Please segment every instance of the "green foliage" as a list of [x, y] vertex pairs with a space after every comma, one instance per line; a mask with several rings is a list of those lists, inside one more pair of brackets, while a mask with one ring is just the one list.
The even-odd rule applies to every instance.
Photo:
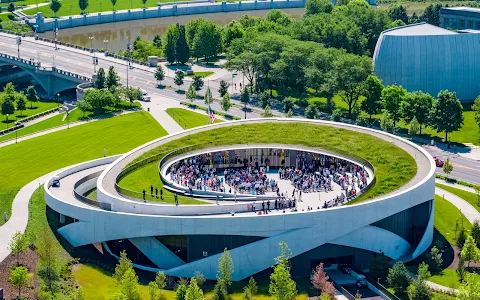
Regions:
[[370, 267], [369, 276], [375, 280], [385, 281], [388, 275], [389, 271], [389, 258], [382, 252], [375, 254], [374, 258]]
[[190, 50], [186, 40], [185, 26], [183, 25], [179, 25], [177, 22], [176, 26], [176, 30], [177, 34], [176, 33], [175, 54], [175, 59], [181, 64], [185, 64], [188, 60], [190, 57]]
[[17, 265], [19, 263], [19, 259], [20, 255], [24, 253], [26, 249], [27, 245], [27, 241], [25, 236], [19, 230], [12, 235], [8, 245], [8, 249], [12, 254], [16, 256]]
[[59, 286], [60, 274], [60, 270], [61, 264], [59, 260], [58, 252], [58, 248], [55, 237], [46, 230], [48, 229], [43, 229], [40, 233], [37, 246], [37, 252], [39, 256], [37, 267], [37, 274], [41, 279], [44, 286], [43, 290], [47, 292], [54, 293], [58, 291]]
[[396, 126], [396, 122], [400, 121], [401, 114], [401, 110], [400, 110], [402, 103], [405, 99], [407, 93], [405, 89], [404, 90], [401, 86], [394, 85], [385, 87], [382, 91], [382, 98], [384, 102], [385, 109], [389, 114], [393, 122], [393, 130]]
[[140, 100], [142, 93], [140, 89], [135, 87], [129, 86], [130, 87], [122, 86], [119, 90], [120, 95], [125, 99], [132, 103], [136, 100]]
[[407, 93], [405, 97], [405, 101], [401, 102], [401, 114], [403, 118], [406, 122], [410, 122], [415, 118], [420, 125], [419, 129], [420, 135], [421, 133], [422, 126], [426, 126], [429, 124], [429, 120], [430, 112], [433, 106], [434, 100], [432, 96], [427, 93], [419, 92], [414, 92], [412, 93]]
[[456, 273], [461, 282], [462, 281], [463, 281], [467, 273], [464, 265], [465, 261], [461, 256], [460, 256], [456, 271]]
[[19, 96], [16, 101], [17, 110], [21, 112], [26, 110], [26, 98], [23, 94], [19, 94]]
[[61, 1], [59, 0], [52, 0], [49, 5], [50, 9], [54, 12], [55, 16], [55, 18], [58, 11], [59, 11], [62, 5]]
[[251, 295], [256, 295], [258, 291], [258, 287], [256, 282], [254, 278], [251, 276], [248, 283], [246, 288], [248, 288]]
[[285, 117], [287, 118], [291, 118], [293, 116], [293, 112], [291, 108], [286, 114]]
[[413, 280], [411, 285], [408, 288], [408, 293], [409, 299], [414, 300], [428, 300], [432, 299], [432, 293], [428, 286], [426, 285], [425, 280], [430, 277], [430, 273], [428, 270], [428, 265], [422, 262], [419, 267], [418, 274], [417, 278]]
[[431, 270], [435, 271], [439, 271], [441, 268], [443, 262], [442, 255], [442, 254], [439, 249], [435, 246], [433, 246], [430, 251], [429, 256], [429, 265]]
[[32, 32], [32, 31], [31, 27], [27, 24], [17, 22], [13, 21], [7, 21], [0, 23], [1, 27], [4, 31], [8, 31], [17, 33], [22, 34], [27, 34]]
[[450, 133], [458, 130], [462, 127], [464, 122], [463, 111], [463, 107], [459, 100], [454, 92], [449, 92], [446, 90], [439, 92], [437, 99], [434, 105], [431, 113], [431, 117], [432, 127], [438, 131], [436, 132], [445, 132], [445, 141], [448, 142], [448, 133]]
[[362, 110], [366, 112], [369, 116], [371, 123], [372, 115], [377, 114], [381, 110], [382, 106], [382, 91], [384, 87], [380, 79], [374, 75], [369, 75], [365, 81], [364, 86], [364, 92], [365, 100], [361, 104]]
[[180, 284], [177, 288], [175, 295], [175, 300], [185, 300], [186, 292], [187, 292], [187, 288], [185, 284]]
[[208, 59], [215, 56], [222, 51], [222, 39], [219, 28], [213, 21], [209, 21], [201, 19], [199, 19], [191, 22], [194, 22], [190, 27], [187, 23], [187, 41], [191, 41], [189, 43], [191, 50], [191, 55], [197, 59], [203, 57], [208, 63]]
[[94, 87], [97, 89], [102, 89], [106, 87], [106, 77], [105, 72], [103, 68], [99, 68], [98, 72], [97, 72], [95, 81], [94, 83]]
[[[209, 87], [208, 86], [204, 96], [204, 103], [208, 105], [212, 104], [213, 102], [213, 98], [212, 93]], [[198, 281], [197, 282], [198, 284]]]
[[90, 105], [92, 111], [97, 114], [101, 114], [105, 110], [107, 106], [110, 106], [115, 103], [115, 97], [110, 91], [106, 90], [90, 89], [85, 90], [84, 100]]
[[88, 0], [78, 0], [78, 4], [80, 9], [82, 12], [83, 13], [85, 13], [86, 8], [87, 10], [88, 4]]
[[283, 111], [286, 113], [291, 110], [293, 111], [295, 102], [294, 98], [290, 97], [286, 97], [283, 101]]
[[472, 106], [472, 110], [474, 111], [475, 119], [480, 131], [480, 96], [476, 98], [473, 105]]
[[203, 294], [203, 292], [198, 286], [195, 278], [191, 279], [188, 289], [186, 291], [185, 296], [185, 300], [202, 300], [204, 299]]
[[461, 226], [460, 230], [456, 239], [456, 243], [457, 247], [461, 250], [466, 242], [467, 236], [465, 232], [465, 230], [462, 225], [462, 228]]
[[228, 93], [225, 93], [222, 98], [221, 103], [221, 108], [226, 112], [230, 109], [232, 105], [231, 102], [230, 97]]
[[165, 36], [164, 41], [164, 51], [166, 60], [170, 63], [174, 63], [176, 60], [176, 53], [175, 49], [177, 44], [178, 34], [176, 25], [173, 25], [173, 24], [168, 26]]
[[196, 98], [196, 93], [195, 89], [193, 85], [193, 82], [189, 87], [186, 93], [186, 98], [192, 102], [194, 102]]
[[476, 276], [475, 274], [469, 274], [465, 276], [466, 278], [465, 283], [464, 283], [460, 286], [459, 291], [457, 295], [457, 299], [460, 300], [479, 300], [480, 298], [480, 276]]
[[446, 161], [445, 161], [443, 166], [442, 169], [447, 175], [448, 178], [449, 174], [453, 171], [453, 165], [450, 161], [448, 157]]
[[341, 121], [341, 119], [343, 116], [343, 114], [341, 110], [339, 109], [334, 109], [331, 116], [331, 120], [337, 122]]
[[28, 272], [27, 268], [23, 266], [16, 266], [18, 267], [11, 268], [10, 273], [8, 280], [11, 285], [15, 288], [18, 288], [18, 298], [22, 297], [21, 296], [21, 289], [24, 288], [28, 287], [31, 285], [33, 278], [33, 274], [29, 273]]
[[240, 101], [245, 104], [245, 107], [250, 101], [250, 96], [247, 88], [244, 88], [241, 93], [240, 97]]
[[240, 23], [234, 20], [227, 25], [228, 26], [223, 27], [222, 32], [223, 43], [225, 47], [229, 47], [231, 44], [232, 40], [239, 38], [241, 38], [245, 35], [245, 31]]
[[229, 93], [228, 92], [228, 89], [229, 85], [225, 80], [221, 80], [220, 82], [219, 93], [222, 98], [225, 94]]
[[215, 285], [213, 292], [213, 296], [212, 296], [211, 300], [228, 300], [229, 298], [228, 292], [227, 289], [227, 285], [224, 280], [218, 280], [216, 284]]
[[331, 1], [329, 0], [307, 0], [305, 8], [305, 12], [304, 15], [306, 16], [313, 15], [321, 13], [331, 13], [334, 7]]
[[155, 280], [155, 282], [158, 288], [160, 289], [164, 289], [166, 286], [166, 276], [163, 272], [159, 271], [156, 275]]
[[472, 223], [471, 235], [472, 237], [475, 241], [477, 248], [479, 248], [480, 242], [480, 224], [478, 220], [475, 220], [473, 224]]
[[387, 280], [389, 287], [393, 288], [396, 294], [404, 294], [407, 292], [407, 288], [410, 284], [411, 279], [410, 278], [408, 274], [408, 272], [405, 266], [402, 262], [397, 262], [389, 271], [387, 278]]
[[120, 252], [120, 258], [115, 268], [115, 273], [114, 271], [113, 277], [117, 285], [121, 285], [121, 283], [126, 274], [128, 270], [133, 270], [132, 264], [130, 258], [129, 260], [125, 251], [121, 251], [123, 252]]
[[200, 91], [204, 84], [204, 83], [203, 79], [199, 76], [195, 76], [194, 75], [192, 84], [195, 90], [196, 91]]
[[218, 264], [217, 279], [220, 283], [221, 280], [225, 285], [226, 286], [230, 286], [232, 282], [232, 273], [234, 272], [234, 268], [233, 261], [231, 257], [230, 252], [225, 248], [223, 252], [218, 261]]
[[8, 6], [7, 10], [10, 12], [13, 12], [15, 9], [15, 5], [12, 3], [11, 2]]
[[30, 103], [30, 108], [33, 108], [33, 103], [39, 101], [39, 97], [37, 95], [36, 89], [33, 87], [35, 86], [29, 85], [26, 91], [26, 95], [27, 99]]
[[443, 4], [439, 3], [437, 4], [430, 4], [430, 5], [426, 7], [423, 14], [420, 19], [424, 22], [428, 23], [435, 26], [440, 26], [440, 8], [441, 10]]
[[307, 106], [305, 110], [305, 117], [309, 119], [316, 119], [317, 113], [318, 113], [317, 108], [315, 104], [311, 104]]
[[160, 36], [161, 35], [155, 35], [155, 37], [153, 39], [153, 45], [158, 48], [161, 49], [162, 47], [162, 40]]
[[119, 84], [119, 77], [113, 66], [110, 66], [109, 69], [106, 79], [106, 87], [110, 90], [113, 88], [117, 87]]
[[206, 280], [203, 274], [197, 271], [194, 274], [194, 279], [195, 277], [198, 286], [200, 287], [204, 285], [206, 281]]
[[269, 105], [267, 105], [262, 113], [262, 117], [266, 118], [273, 117], [273, 114]]
[[419, 133], [420, 129], [420, 125], [415, 116], [408, 125], [408, 134], [411, 135], [415, 135]]
[[274, 268], [273, 272], [270, 276], [270, 281], [269, 292], [274, 300], [294, 300], [297, 294], [296, 283], [291, 278], [290, 271], [290, 267], [288, 261], [291, 255], [290, 251], [287, 246], [285, 242], [280, 242], [281, 253], [282, 254], [275, 259], [277, 264]]
[[175, 73], [174, 83], [179, 87], [182, 85], [183, 85], [184, 81], [184, 72], [180, 70], [177, 70]]
[[115, 7], [117, 2], [117, 0], [110, 0], [111, 3], [113, 8], [113, 11], [115, 11]]
[[[119, 289], [117, 293], [112, 296], [111, 300], [140, 300], [141, 298], [139, 288], [138, 278], [133, 268], [131, 268], [126, 270], [120, 280], [119, 285]], [[117, 273], [114, 274], [117, 275]]]
[[477, 247], [475, 241], [471, 235], [469, 235], [466, 240], [462, 248], [461, 253], [462, 258], [467, 262], [469, 267], [471, 261], [478, 261], [480, 256], [480, 251]]
[[402, 5], [395, 5], [391, 7], [390, 8], [388, 12], [388, 13], [390, 17], [393, 21], [399, 20], [403, 22], [404, 24], [408, 24], [409, 23], [407, 11], [406, 7]]
[[155, 76], [154, 74], [156, 80], [160, 82], [164, 80], [165, 76], [164, 70], [163, 69], [161, 65], [158, 65], [156, 68], [155, 72]]

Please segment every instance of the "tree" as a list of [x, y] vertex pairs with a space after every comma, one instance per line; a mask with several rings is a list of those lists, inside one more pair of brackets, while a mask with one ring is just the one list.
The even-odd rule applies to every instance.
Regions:
[[115, 268], [115, 273], [114, 271], [113, 277], [117, 285], [120, 285], [125, 275], [129, 270], [133, 270], [132, 264], [125, 251], [121, 251], [123, 252], [120, 252], [120, 258]]
[[156, 274], [155, 281], [156, 284], [159, 289], [164, 289], [166, 286], [166, 277], [164, 273], [160, 271]]
[[106, 79], [106, 87], [111, 90], [113, 88], [118, 86], [119, 84], [119, 77], [113, 66], [110, 66], [109, 69]]
[[408, 125], [409, 125], [408, 130], [408, 134], [410, 135], [414, 135], [418, 134], [420, 129], [420, 125], [417, 120], [415, 116], [410, 122]]
[[164, 51], [166, 60], [170, 63], [174, 63], [176, 59], [176, 50], [175, 52], [177, 42], [178, 32], [178, 28], [174, 25], [169, 25], [166, 32], [164, 40]]
[[185, 300], [186, 292], [187, 292], [187, 288], [185, 284], [180, 284], [177, 288], [175, 295], [175, 300]]
[[208, 58], [216, 56], [222, 49], [222, 40], [219, 28], [213, 21], [208, 21], [204, 20], [199, 23], [194, 34], [194, 37], [192, 41], [192, 56], [198, 59], [198, 58], [203, 57], [208, 64]]
[[459, 233], [457, 237], [456, 242], [457, 247], [461, 250], [463, 248], [466, 241], [467, 236], [466, 235], [465, 230], [462, 225], [462, 227], [460, 229]]
[[37, 95], [36, 89], [33, 87], [35, 86], [29, 85], [26, 91], [26, 95], [27, 99], [30, 103], [31, 104], [30, 108], [33, 109], [33, 103], [39, 101], [39, 97]]
[[182, 84], [183, 86], [184, 80], [184, 72], [180, 70], [177, 70], [175, 73], [174, 83], [178, 86], [178, 90]]
[[442, 8], [442, 4], [430, 4], [430, 5], [426, 7], [422, 16], [421, 15], [421, 20], [424, 22], [428, 23], [435, 26], [440, 26], [440, 9]]
[[254, 278], [251, 276], [247, 285], [247, 289], [248, 288], [250, 293], [252, 296], [256, 295], [258, 291], [258, 287], [256, 282]]
[[39, 277], [43, 280], [47, 292], [54, 293], [58, 288], [58, 283], [60, 279], [60, 268], [61, 264], [59, 260], [58, 249], [56, 245], [57, 242], [53, 234], [45, 229], [43, 229], [40, 233], [38, 241], [37, 250], [39, 257], [37, 268]]
[[186, 93], [186, 98], [192, 102], [194, 102], [196, 98], [196, 93], [192, 82], [189, 87]]
[[192, 83], [196, 92], [200, 91], [204, 84], [204, 83], [203, 79], [199, 76], [195, 76], [193, 77], [193, 81]]
[[8, 115], [14, 114], [15, 108], [13, 101], [9, 98], [5, 97], [2, 102], [1, 105], [1, 113], [6, 116], [6, 120], [8, 121]]
[[234, 272], [234, 268], [233, 261], [231, 257], [230, 252], [225, 248], [223, 252], [218, 261], [217, 279], [218, 281], [222, 281], [224, 282], [226, 286], [230, 286], [232, 282], [232, 273]]
[[198, 286], [200, 287], [204, 285], [206, 281], [206, 280], [203, 274], [197, 271], [194, 274], [194, 279], [195, 277]]
[[138, 278], [133, 268], [129, 268], [131, 269], [127, 269], [121, 278], [119, 285], [119, 290], [116, 295], [111, 298], [117, 300], [123, 299], [121, 300], [140, 300], [141, 298], [139, 288]]
[[474, 103], [471, 108], [473, 108], [472, 109], [474, 113], [475, 119], [480, 131], [480, 96], [475, 99]]
[[443, 262], [442, 255], [442, 254], [439, 249], [435, 246], [433, 246], [430, 251], [429, 256], [429, 264], [431, 269], [435, 271], [440, 270], [441, 267]]
[[478, 261], [478, 260], [480, 256], [480, 251], [477, 247], [475, 241], [471, 235], [469, 235], [466, 240], [461, 251], [461, 255], [463, 258], [467, 263], [467, 267], [469, 267], [471, 261]]
[[395, 130], [396, 126], [396, 122], [400, 121], [401, 113], [401, 105], [404, 100], [407, 93], [405, 89], [404, 90], [401, 86], [394, 85], [388, 86], [383, 89], [382, 93], [382, 97], [386, 111], [388, 112], [391, 117], [393, 121], [393, 129]]
[[219, 93], [222, 98], [225, 94], [229, 93], [228, 92], [228, 89], [229, 85], [225, 80], [221, 80], [220, 82]]
[[7, 10], [10, 12], [13, 12], [15, 9], [15, 5], [12, 3], [11, 2], [8, 6]]
[[159, 83], [160, 86], [161, 82], [162, 81], [163, 81], [165, 77], [165, 74], [163, 69], [161, 65], [158, 65], [155, 71], [155, 78]]
[[19, 94], [16, 100], [17, 110], [21, 112], [22, 112], [26, 110], [26, 99], [23, 93], [22, 93], [20, 94]]
[[389, 260], [387, 256], [382, 252], [375, 254], [375, 255], [371, 265], [369, 275], [376, 280], [384, 281], [386, 279], [389, 272]]
[[158, 48], [161, 49], [162, 47], [162, 40], [160, 36], [160, 35], [157, 34], [153, 39], [153, 45]]
[[284, 242], [280, 242], [281, 255], [275, 259], [277, 264], [274, 268], [274, 270], [270, 277], [269, 294], [276, 300], [294, 300], [297, 294], [296, 283], [291, 279], [289, 262], [288, 261], [291, 255], [291, 253], [286, 243]]
[[329, 295], [331, 299], [335, 299], [335, 289], [332, 282], [329, 281], [329, 279], [328, 275], [324, 272], [323, 267], [323, 263], [320, 263], [316, 268], [313, 274], [311, 275], [310, 280], [314, 288], [322, 293], [322, 295], [325, 294]]
[[213, 298], [212, 296], [211, 300], [227, 300], [229, 299], [226, 282], [222, 280], [219, 280], [215, 285], [213, 292]]
[[54, 13], [55, 19], [57, 13], [60, 9], [62, 5], [61, 1], [59, 0], [52, 0], [50, 3], [49, 8], [50, 6], [50, 8]]
[[25, 236], [19, 231], [18, 231], [13, 234], [11, 238], [8, 246], [8, 250], [14, 255], [16, 256], [17, 266], [19, 263], [19, 259], [20, 255], [24, 253], [26, 249], [27, 245], [27, 242]]
[[331, 1], [329, 0], [307, 0], [305, 8], [305, 11], [304, 16], [308, 16], [323, 13], [331, 13], [334, 7]]
[[87, 89], [84, 95], [84, 101], [88, 102], [90, 106], [92, 111], [96, 114], [100, 114], [103, 113], [106, 108], [114, 103], [114, 97], [113, 95], [109, 90]]
[[460, 256], [456, 271], [457, 275], [458, 275], [459, 279], [461, 282], [463, 281], [466, 274], [465, 266], [464, 265], [465, 261], [462, 256]]
[[149, 282], [148, 286], [149, 300], [160, 300], [161, 298], [160, 290], [159, 289], [155, 282]]
[[372, 119], [372, 115], [377, 114], [381, 110], [382, 106], [382, 91], [384, 87], [380, 79], [374, 75], [369, 75], [365, 81], [364, 86], [364, 92], [365, 100], [361, 104], [361, 109], [366, 112], [369, 116], [369, 123], [371, 124]]
[[85, 118], [85, 113], [89, 111], [92, 111], [92, 107], [87, 101], [83, 100], [79, 101], [78, 100], [76, 107], [80, 110], [81, 110], [83, 114], [83, 118]]
[[203, 292], [198, 286], [195, 278], [192, 278], [190, 282], [190, 284], [185, 294], [185, 300], [202, 300], [204, 299], [203, 294]]
[[208, 86], [204, 96], [204, 100], [205, 104], [209, 105], [213, 103], [213, 98], [212, 93], [209, 87]]
[[110, 0], [111, 3], [113, 8], [113, 11], [115, 11], [115, 6], [117, 2], [117, 0]]
[[412, 281], [412, 285], [408, 286], [408, 293], [409, 299], [414, 300], [428, 300], [432, 299], [432, 293], [427, 285], [426, 286], [425, 280], [430, 277], [430, 273], [428, 270], [428, 265], [422, 262], [419, 266], [418, 270], [418, 274], [417, 278]]
[[305, 110], [305, 117], [309, 119], [315, 119], [317, 115], [317, 109], [316, 105], [312, 103], [307, 106]]
[[411, 280], [408, 274], [408, 272], [405, 266], [402, 262], [397, 262], [389, 271], [387, 278], [387, 280], [389, 287], [393, 288], [396, 294], [405, 294], [409, 285]]
[[450, 143], [448, 139], [448, 134], [455, 131], [459, 130], [463, 125], [464, 121], [463, 112], [463, 107], [457, 97], [455, 92], [449, 92], [446, 90], [439, 92], [437, 100], [433, 106], [431, 117], [432, 127], [438, 131], [436, 132], [445, 132], [445, 140], [448, 144], [448, 147], [450, 147]]
[[352, 116], [352, 110], [357, 104], [358, 99], [363, 92], [364, 82], [371, 72], [371, 62], [369, 58], [364, 56], [359, 56], [351, 54], [344, 54], [337, 58], [333, 63], [333, 68], [328, 74], [328, 84], [332, 91], [336, 92], [348, 106], [348, 114], [350, 119]]
[[401, 107], [401, 114], [403, 118], [407, 123], [412, 121], [415, 118], [419, 124], [419, 129], [420, 135], [422, 132], [422, 126], [428, 126], [429, 122], [430, 113], [433, 107], [434, 99], [430, 94], [421, 92], [414, 92], [412, 93], [408, 93], [405, 97], [405, 101], [402, 102]]
[[459, 291], [456, 299], [461, 300], [479, 300], [480, 298], [480, 277], [475, 274], [468, 274], [467, 273], [465, 282], [459, 287]]
[[21, 299], [21, 289], [30, 286], [32, 282], [33, 278], [33, 274], [29, 273], [28, 272], [27, 268], [23, 266], [18, 266], [11, 269], [10, 272], [9, 278], [9, 282], [13, 287], [18, 288], [18, 299]]
[[146, 7], [146, 4], [147, 0], [141, 0], [142, 3], [144, 8]]
[[478, 220], [475, 220], [473, 224], [472, 223], [471, 235], [474, 240], [475, 240], [477, 248], [479, 248], [480, 242], [480, 224]]
[[388, 13], [390, 17], [393, 21], [397, 20], [401, 20], [404, 24], [408, 24], [409, 22], [408, 14], [406, 9], [405, 6], [401, 5], [397, 5], [399, 6], [393, 6], [389, 9]]
[[442, 168], [443, 172], [447, 175], [446, 178], [447, 181], [448, 179], [449, 174], [453, 171], [453, 164], [451, 163], [449, 158], [447, 158], [447, 159], [444, 163], [443, 167]]
[[89, 2], [88, 4], [88, 0], [78, 0], [78, 4], [80, 9], [82, 12], [82, 14], [85, 14], [85, 10], [87, 9]]
[[223, 36], [223, 43], [225, 47], [229, 47], [234, 39], [236, 39], [244, 37], [245, 33], [245, 31], [242, 26], [238, 21], [234, 20], [233, 20], [225, 27], [223, 27], [222, 38]]
[[273, 117], [273, 114], [269, 105], [267, 105], [262, 113], [262, 117], [264, 118], [268, 118]]
[[176, 25], [177, 29], [177, 33], [175, 47], [175, 52], [176, 60], [181, 64], [185, 64], [188, 60], [190, 57], [190, 50], [186, 40], [185, 31], [185, 27], [184, 25], [180, 25], [177, 23]]
[[223, 97], [222, 98], [221, 105], [222, 109], [226, 112], [230, 109], [232, 105], [230, 99], [230, 97], [228, 93], [225, 93]]
[[246, 119], [247, 108], [247, 104], [250, 102], [250, 98], [249, 93], [247, 88], [244, 88], [241, 93], [240, 100], [244, 105], [245, 119]]
[[283, 101], [283, 109], [285, 113], [289, 113], [287, 112], [291, 110], [293, 111], [294, 107], [294, 99], [291, 97], [286, 97]]
[[105, 72], [103, 68], [99, 68], [99, 70], [98, 70], [94, 84], [94, 87], [98, 89], [102, 89], [105, 88], [106, 84], [106, 79]]

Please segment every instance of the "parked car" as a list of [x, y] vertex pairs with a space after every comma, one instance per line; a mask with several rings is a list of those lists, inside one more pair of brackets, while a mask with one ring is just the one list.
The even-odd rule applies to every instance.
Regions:
[[444, 163], [445, 162], [437, 157], [433, 157], [436, 165], [436, 167], [443, 167]]
[[151, 98], [145, 90], [141, 89], [140, 88], [141, 94], [142, 92], [141, 99], [142, 101], [146, 102], [150, 102], [151, 100]]
[[52, 181], [52, 187], [60, 187], [60, 179], [58, 177], [54, 177]]

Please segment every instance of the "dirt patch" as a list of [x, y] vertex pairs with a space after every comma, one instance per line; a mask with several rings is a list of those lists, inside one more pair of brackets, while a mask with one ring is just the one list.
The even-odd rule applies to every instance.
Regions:
[[[18, 295], [18, 289], [12, 287], [8, 281], [10, 271], [9, 267], [17, 265], [17, 259], [11, 253], [4, 261], [0, 263], [0, 288], [4, 288], [4, 296], [6, 300], [12, 299]], [[19, 264], [26, 267], [29, 271], [31, 273], [35, 274], [35, 268], [37, 263], [38, 257], [37, 253], [32, 250], [28, 248], [27, 249], [24, 254], [21, 255], [19, 259]], [[22, 296], [26, 296], [30, 299], [35, 299], [35, 294], [38, 289], [39, 285], [34, 274], [34, 282], [31, 288], [22, 289]]]

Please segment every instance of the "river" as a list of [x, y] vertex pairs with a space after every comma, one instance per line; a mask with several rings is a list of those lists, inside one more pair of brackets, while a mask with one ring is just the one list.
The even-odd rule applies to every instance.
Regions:
[[[132, 42], [138, 36], [147, 40], [152, 40], [155, 35], [163, 36], [167, 28], [171, 24], [187, 24], [191, 19], [202, 18], [215, 21], [219, 25], [223, 25], [227, 24], [232, 20], [239, 19], [242, 15], [247, 14], [250, 16], [263, 16], [270, 10], [258, 10], [254, 11], [249, 11], [222, 13], [218, 13], [169, 17], [121, 22], [79, 27], [67, 29], [59, 30], [58, 38], [60, 41], [85, 47], [90, 47], [90, 36], [94, 36], [93, 43], [93, 47], [98, 49], [107, 47], [109, 51], [117, 52], [122, 49], [125, 49], [128, 42], [128, 37], [131, 37]], [[294, 8], [290, 9], [284, 9], [283, 11], [298, 19], [303, 13], [305, 8]], [[54, 37], [53, 32], [40, 34], [41, 37], [50, 38]], [[108, 44], [104, 43], [108, 39]]]

